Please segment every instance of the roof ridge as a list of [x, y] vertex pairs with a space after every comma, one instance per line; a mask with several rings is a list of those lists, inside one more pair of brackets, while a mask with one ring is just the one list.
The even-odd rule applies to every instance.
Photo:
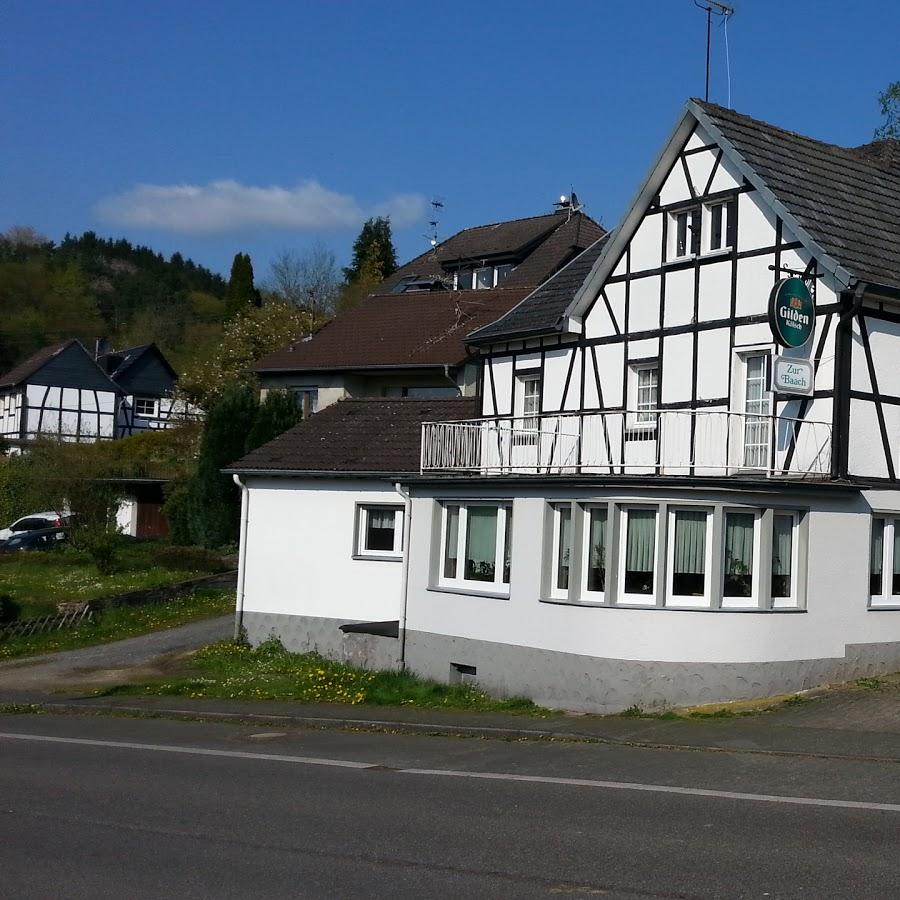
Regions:
[[[495, 227], [501, 225], [510, 225], [545, 218], [563, 215], [567, 210], [562, 209], [553, 212], [540, 214], [512, 219], [503, 220], [466, 227], [455, 233], [441, 243], [448, 241], [460, 234], [478, 229]], [[583, 215], [587, 215], [580, 211], [572, 214]]]

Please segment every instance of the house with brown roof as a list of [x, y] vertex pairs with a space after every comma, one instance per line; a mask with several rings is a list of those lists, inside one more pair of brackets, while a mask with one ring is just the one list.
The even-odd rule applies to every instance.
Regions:
[[344, 397], [422, 397], [474, 395], [477, 389], [477, 362], [464, 344], [466, 334], [501, 317], [603, 234], [604, 230], [584, 212], [566, 207], [554, 213], [464, 229], [399, 268], [357, 307], [340, 314], [311, 337], [301, 338], [256, 362], [254, 369], [264, 390], [280, 388], [295, 392], [307, 415]]
[[[244, 490], [239, 620], [254, 643], [276, 633], [286, 644], [373, 666], [391, 665], [446, 682], [470, 678], [497, 695], [527, 695], [542, 705], [595, 712], [662, 708], [769, 696], [900, 670], [900, 275], [900, 142], [891, 139], [855, 147], [838, 147], [706, 102], [689, 100], [615, 232], [592, 245], [498, 318], [465, 337], [479, 372], [472, 416], [456, 415], [452, 401], [345, 401], [232, 466]], [[415, 422], [422, 422], [416, 469]]]

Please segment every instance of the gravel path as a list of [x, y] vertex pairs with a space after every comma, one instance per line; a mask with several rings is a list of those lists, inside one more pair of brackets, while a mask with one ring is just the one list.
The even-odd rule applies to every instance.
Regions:
[[230, 637], [233, 629], [233, 615], [211, 618], [168, 629], [114, 642], [0, 663], [0, 691], [20, 691], [65, 689], [77, 684], [101, 684], [120, 681], [122, 673], [151, 668], [159, 658], [192, 650], [210, 643]]

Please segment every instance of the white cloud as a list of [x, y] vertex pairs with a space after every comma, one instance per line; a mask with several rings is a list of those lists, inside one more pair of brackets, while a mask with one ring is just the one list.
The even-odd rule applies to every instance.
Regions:
[[422, 220], [426, 206], [426, 199], [420, 194], [399, 194], [369, 208], [362, 206], [353, 196], [329, 190], [313, 179], [289, 188], [276, 186], [260, 187], [245, 185], [233, 180], [220, 180], [204, 185], [158, 185], [142, 184], [126, 191], [103, 198], [96, 206], [96, 212], [105, 221], [116, 224], [155, 228], [184, 233], [220, 233], [252, 228], [275, 228], [302, 231], [337, 229], [357, 227], [370, 216], [389, 215], [393, 224], [399, 228]]

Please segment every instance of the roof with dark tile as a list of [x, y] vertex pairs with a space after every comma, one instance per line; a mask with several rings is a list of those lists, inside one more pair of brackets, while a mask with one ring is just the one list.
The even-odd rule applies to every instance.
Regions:
[[41, 369], [52, 359], [70, 346], [79, 343], [76, 339], [70, 339], [40, 349], [23, 361], [2, 375], [0, 375], [0, 387], [12, 387], [22, 383]]
[[176, 373], [155, 343], [152, 343], [116, 351], [110, 351], [99, 356], [97, 360], [103, 369], [113, 378], [120, 376], [130, 368], [148, 352], [154, 353], [169, 372], [175, 379]]
[[337, 316], [307, 340], [299, 340], [260, 359], [252, 369], [258, 373], [331, 369], [456, 365], [468, 358], [464, 340], [470, 331], [494, 320], [505, 313], [528, 293], [528, 289], [505, 287], [490, 290], [419, 292], [373, 296], [363, 301], [356, 307]]
[[446, 399], [344, 399], [330, 406], [232, 464], [226, 471], [237, 472], [379, 474], [414, 474], [420, 470], [421, 423], [429, 421], [449, 421], [473, 418], [476, 414], [476, 398], [450, 398]]
[[604, 231], [600, 226], [586, 214], [561, 211], [545, 215], [478, 226], [462, 230], [425, 253], [403, 265], [379, 286], [379, 293], [387, 293], [406, 277], [445, 279], [450, 271], [463, 263], [504, 256], [525, 258], [509, 276], [506, 285], [535, 287], [571, 258], [573, 250], [586, 247]]
[[500, 319], [468, 334], [467, 342], [479, 344], [545, 330], [549, 327], [554, 327], [587, 277], [606, 243], [608, 235], [604, 235], [576, 257], [554, 276], [530, 294]]
[[697, 105], [821, 248], [858, 279], [869, 283], [900, 288], [900, 141], [895, 139], [879, 141], [851, 148], [824, 143], [707, 102], [694, 100]]

